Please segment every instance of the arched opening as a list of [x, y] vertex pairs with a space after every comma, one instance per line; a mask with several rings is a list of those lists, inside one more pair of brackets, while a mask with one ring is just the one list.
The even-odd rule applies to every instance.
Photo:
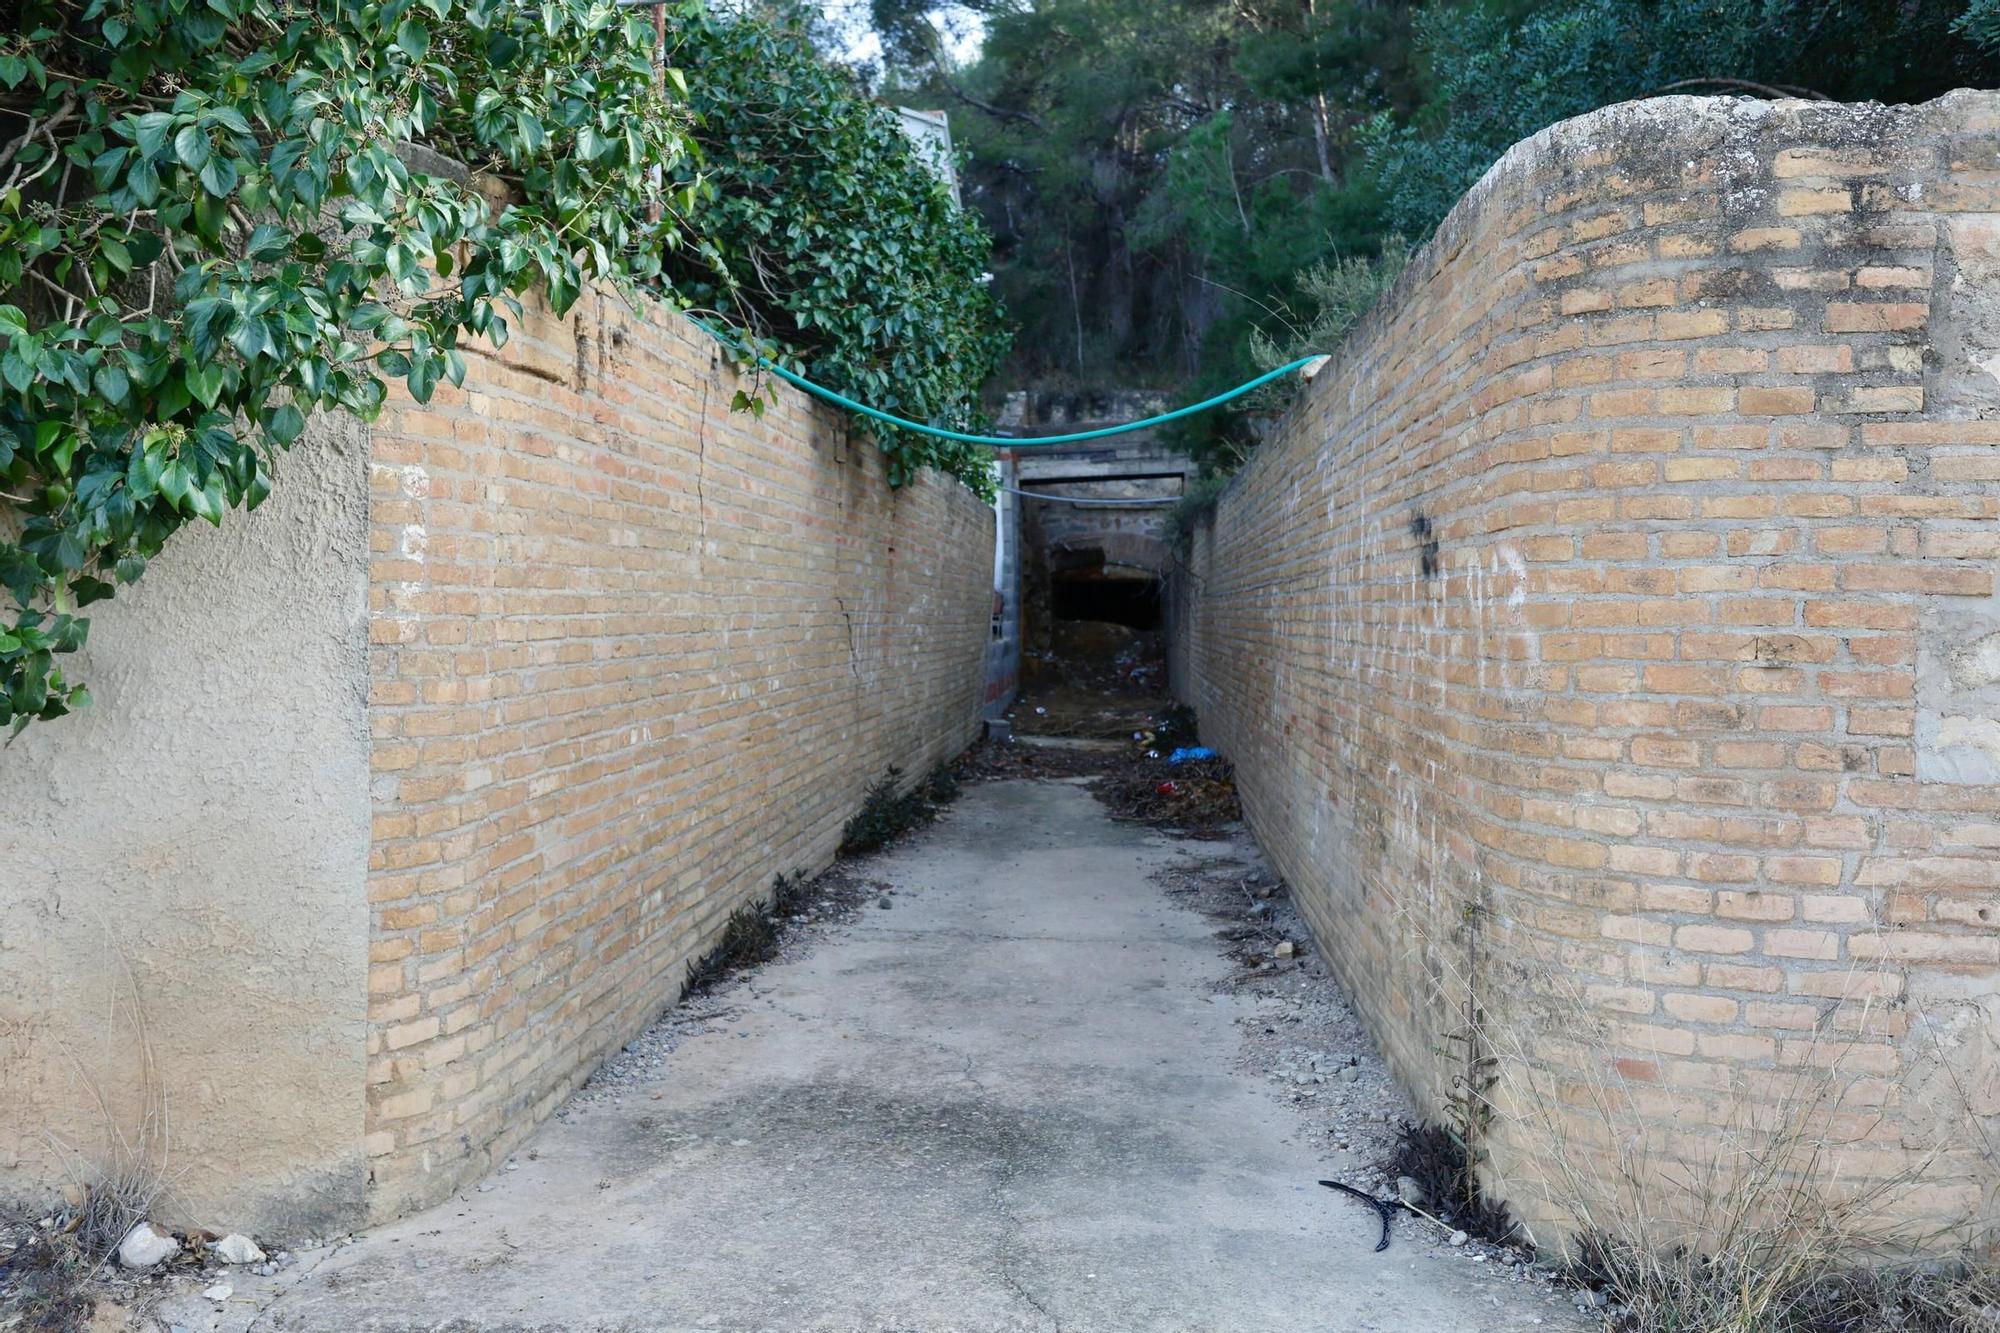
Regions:
[[1115, 624], [1146, 633], [1161, 627], [1161, 582], [1154, 572], [1100, 561], [1093, 565], [1056, 572], [1051, 574], [1051, 611], [1056, 621], [1076, 621]]

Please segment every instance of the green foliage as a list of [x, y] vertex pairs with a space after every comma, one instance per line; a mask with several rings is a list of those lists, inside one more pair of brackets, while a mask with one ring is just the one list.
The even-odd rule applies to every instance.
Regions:
[[[870, 404], [913, 420], [964, 430], [978, 429], [977, 392], [1008, 346], [1001, 310], [983, 282], [990, 244], [976, 217], [959, 209], [888, 112], [867, 99], [849, 75], [818, 58], [801, 24], [793, 19], [719, 16], [703, 11], [684, 17], [669, 36], [672, 59], [701, 74], [690, 95], [699, 119], [700, 171], [713, 188], [694, 222], [722, 264], [689, 250], [669, 266], [687, 298], [733, 311], [800, 373]], [[905, 484], [924, 466], [938, 467], [990, 493], [989, 456], [981, 449], [883, 427], [878, 434], [893, 485]], [[691, 165], [678, 178], [692, 182]]]
[[[597, 0], [315, 0], [82, 0], [27, 0], [0, 50], [0, 488], [16, 514], [0, 547], [0, 576], [17, 608], [0, 633], [0, 723], [58, 717], [88, 699], [57, 661], [83, 644], [90, 622], [77, 612], [137, 578], [179, 528], [258, 506], [271, 489], [275, 455], [295, 442], [315, 409], [374, 416], [395, 379], [419, 402], [466, 371], [458, 344], [468, 334], [503, 342], [518, 294], [539, 286], [559, 312], [594, 278], [629, 284], [655, 280], [691, 200], [685, 108], [658, 91], [648, 19]], [[411, 168], [394, 146], [424, 140], [471, 166], [472, 183]], [[476, 186], [483, 179], [502, 185], [510, 201], [496, 210]]]
[[954, 133], [970, 152], [966, 194], [996, 235], [995, 284], [1021, 326], [1008, 378], [1048, 383], [1169, 385], [1186, 398], [1239, 381], [1248, 365], [1247, 333], [1287, 296], [1296, 271], [1334, 253], [1372, 254], [1376, 233], [1365, 189], [1349, 190], [1340, 170], [1355, 126], [1376, 109], [1401, 105], [1408, 40], [1403, 5], [1272, 0], [1049, 0], [1030, 6], [974, 0], [987, 19], [980, 59], [961, 69], [942, 59], [908, 0], [876, 0], [887, 46], [900, 57], [888, 95], [903, 102], [954, 108]]
[[1953, 33], [1984, 31], [1976, 14], [1993, 0], [1975, 0], [1971, 12], [1959, 13], [1964, 0], [1662, 0], [1571, 0], [1530, 6], [1466, 4], [1428, 7], [1415, 18], [1416, 46], [1429, 78], [1425, 106], [1411, 119], [1378, 114], [1360, 136], [1367, 167], [1384, 199], [1386, 225], [1422, 237], [1510, 144], [1548, 125], [1611, 103], [1669, 91], [1811, 93], [1842, 99], [1920, 100], [1964, 83], [1992, 83], [2000, 69]]
[[[960, 68], [945, 55], [925, 0], [873, 0], [889, 57], [890, 94], [902, 101], [958, 108], [955, 129], [971, 153], [966, 190], [996, 235], [998, 291], [1021, 323], [1008, 377], [1045, 384], [1158, 384], [1191, 399], [1241, 381], [1256, 365], [1255, 348], [1295, 343], [1286, 325], [1321, 299], [1306, 289], [1323, 266], [1370, 260], [1402, 234], [1420, 242], [1506, 147], [1552, 122], [1616, 101], [1667, 91], [1776, 95], [1800, 89], [1842, 100], [1920, 101], [1955, 87], [2000, 82], [2000, 0], [1431, 0], [1036, 0], [959, 0], [986, 23], [979, 58]], [[1202, 458], [1225, 462], [1255, 446], [1244, 419], [1219, 412], [1184, 427], [1174, 438]]]
[[1951, 31], [1960, 35], [1988, 55], [2000, 49], [2000, 0], [1971, 0], [1965, 11], [1951, 25]]
[[1374, 257], [1337, 257], [1314, 264], [1296, 276], [1300, 296], [1281, 338], [1259, 332], [1252, 335], [1252, 352], [1259, 364], [1271, 369], [1300, 357], [1335, 348], [1401, 274], [1408, 262], [1408, 246], [1400, 235], [1385, 237], [1380, 254]]
[[1198, 526], [1213, 514], [1233, 474], [1228, 472], [1210, 471], [1198, 476], [1185, 490], [1168, 511], [1165, 520], [1165, 536], [1170, 545], [1184, 551]]

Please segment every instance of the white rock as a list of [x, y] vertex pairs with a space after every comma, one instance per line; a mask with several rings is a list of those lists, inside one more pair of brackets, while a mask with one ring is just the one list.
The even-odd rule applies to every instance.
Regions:
[[150, 1268], [178, 1253], [181, 1247], [179, 1242], [171, 1236], [157, 1230], [148, 1222], [140, 1222], [131, 1229], [121, 1241], [118, 1250], [118, 1262], [127, 1269], [142, 1270]]
[[214, 1253], [222, 1262], [236, 1265], [262, 1263], [267, 1256], [249, 1237], [233, 1232], [211, 1246]]
[[1453, 1247], [1462, 1247], [1468, 1243], [1468, 1233], [1462, 1230], [1455, 1230], [1449, 1238], [1449, 1244]]
[[206, 1299], [219, 1303], [227, 1301], [233, 1293], [233, 1288], [227, 1284], [216, 1284], [205, 1289], [201, 1295]]

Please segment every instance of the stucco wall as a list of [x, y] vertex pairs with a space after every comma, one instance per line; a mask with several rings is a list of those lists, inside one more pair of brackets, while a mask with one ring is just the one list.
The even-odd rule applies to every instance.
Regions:
[[1499, 162], [1318, 377], [1196, 534], [1177, 583], [1175, 669], [1208, 738], [1235, 759], [1248, 815], [1394, 1065], [1434, 1116], [1477, 1087], [1495, 1115], [1483, 1138], [1495, 1187], [1550, 1238], [1588, 1202], [1602, 1218], [1634, 1207], [1633, 1181], [1670, 1209], [1690, 1202], [1669, 1183], [1713, 1167], [1725, 1182], [1788, 1124], [1825, 1149], [1815, 1179], [1935, 1249], [1993, 1222], [2000, 1169], [1980, 1149], [2000, 1132], [2000, 715], [1995, 558], [2000, 550], [2000, 97], [1963, 92], [1916, 109], [1675, 98], [1614, 107], [1538, 133]]
[[171, 1181], [166, 1216], [276, 1235], [309, 1234], [359, 1214], [364, 1184], [366, 904], [361, 894], [369, 848], [366, 692], [366, 433], [353, 421], [316, 419], [283, 464], [270, 501], [214, 531], [198, 524], [166, 550], [139, 584], [92, 610], [92, 636], [77, 666], [96, 703], [68, 719], [29, 727], [0, 756], [0, 1136], [0, 1201], [33, 1205], [65, 1177], [56, 1135], [85, 1167], [117, 1160], [113, 1134], [138, 1146], [166, 1121], [143, 1155]]

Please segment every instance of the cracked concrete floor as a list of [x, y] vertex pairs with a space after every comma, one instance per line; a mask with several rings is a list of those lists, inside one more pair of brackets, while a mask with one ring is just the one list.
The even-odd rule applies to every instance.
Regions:
[[658, 1075], [546, 1125], [489, 1185], [338, 1251], [259, 1314], [257, 1330], [729, 1330], [952, 1333], [1313, 1329], [1326, 1332], [1487, 1333], [1541, 1324], [1549, 1306], [1417, 1245], [1374, 1254], [1375, 1218], [1314, 1186], [1320, 1163], [1296, 1137], [1297, 1121], [1255, 1076], [1234, 1068], [1238, 1018], [1254, 1001], [1215, 989], [1230, 970], [1208, 920], [1173, 902], [1147, 877], [1163, 865], [1224, 850], [1112, 822], [1076, 782], [1009, 781], [972, 786], [942, 823], [865, 867], [897, 888], [893, 911], [871, 909], [800, 959], [767, 966], [729, 996], [736, 1008], [716, 1029], [684, 1039]]

